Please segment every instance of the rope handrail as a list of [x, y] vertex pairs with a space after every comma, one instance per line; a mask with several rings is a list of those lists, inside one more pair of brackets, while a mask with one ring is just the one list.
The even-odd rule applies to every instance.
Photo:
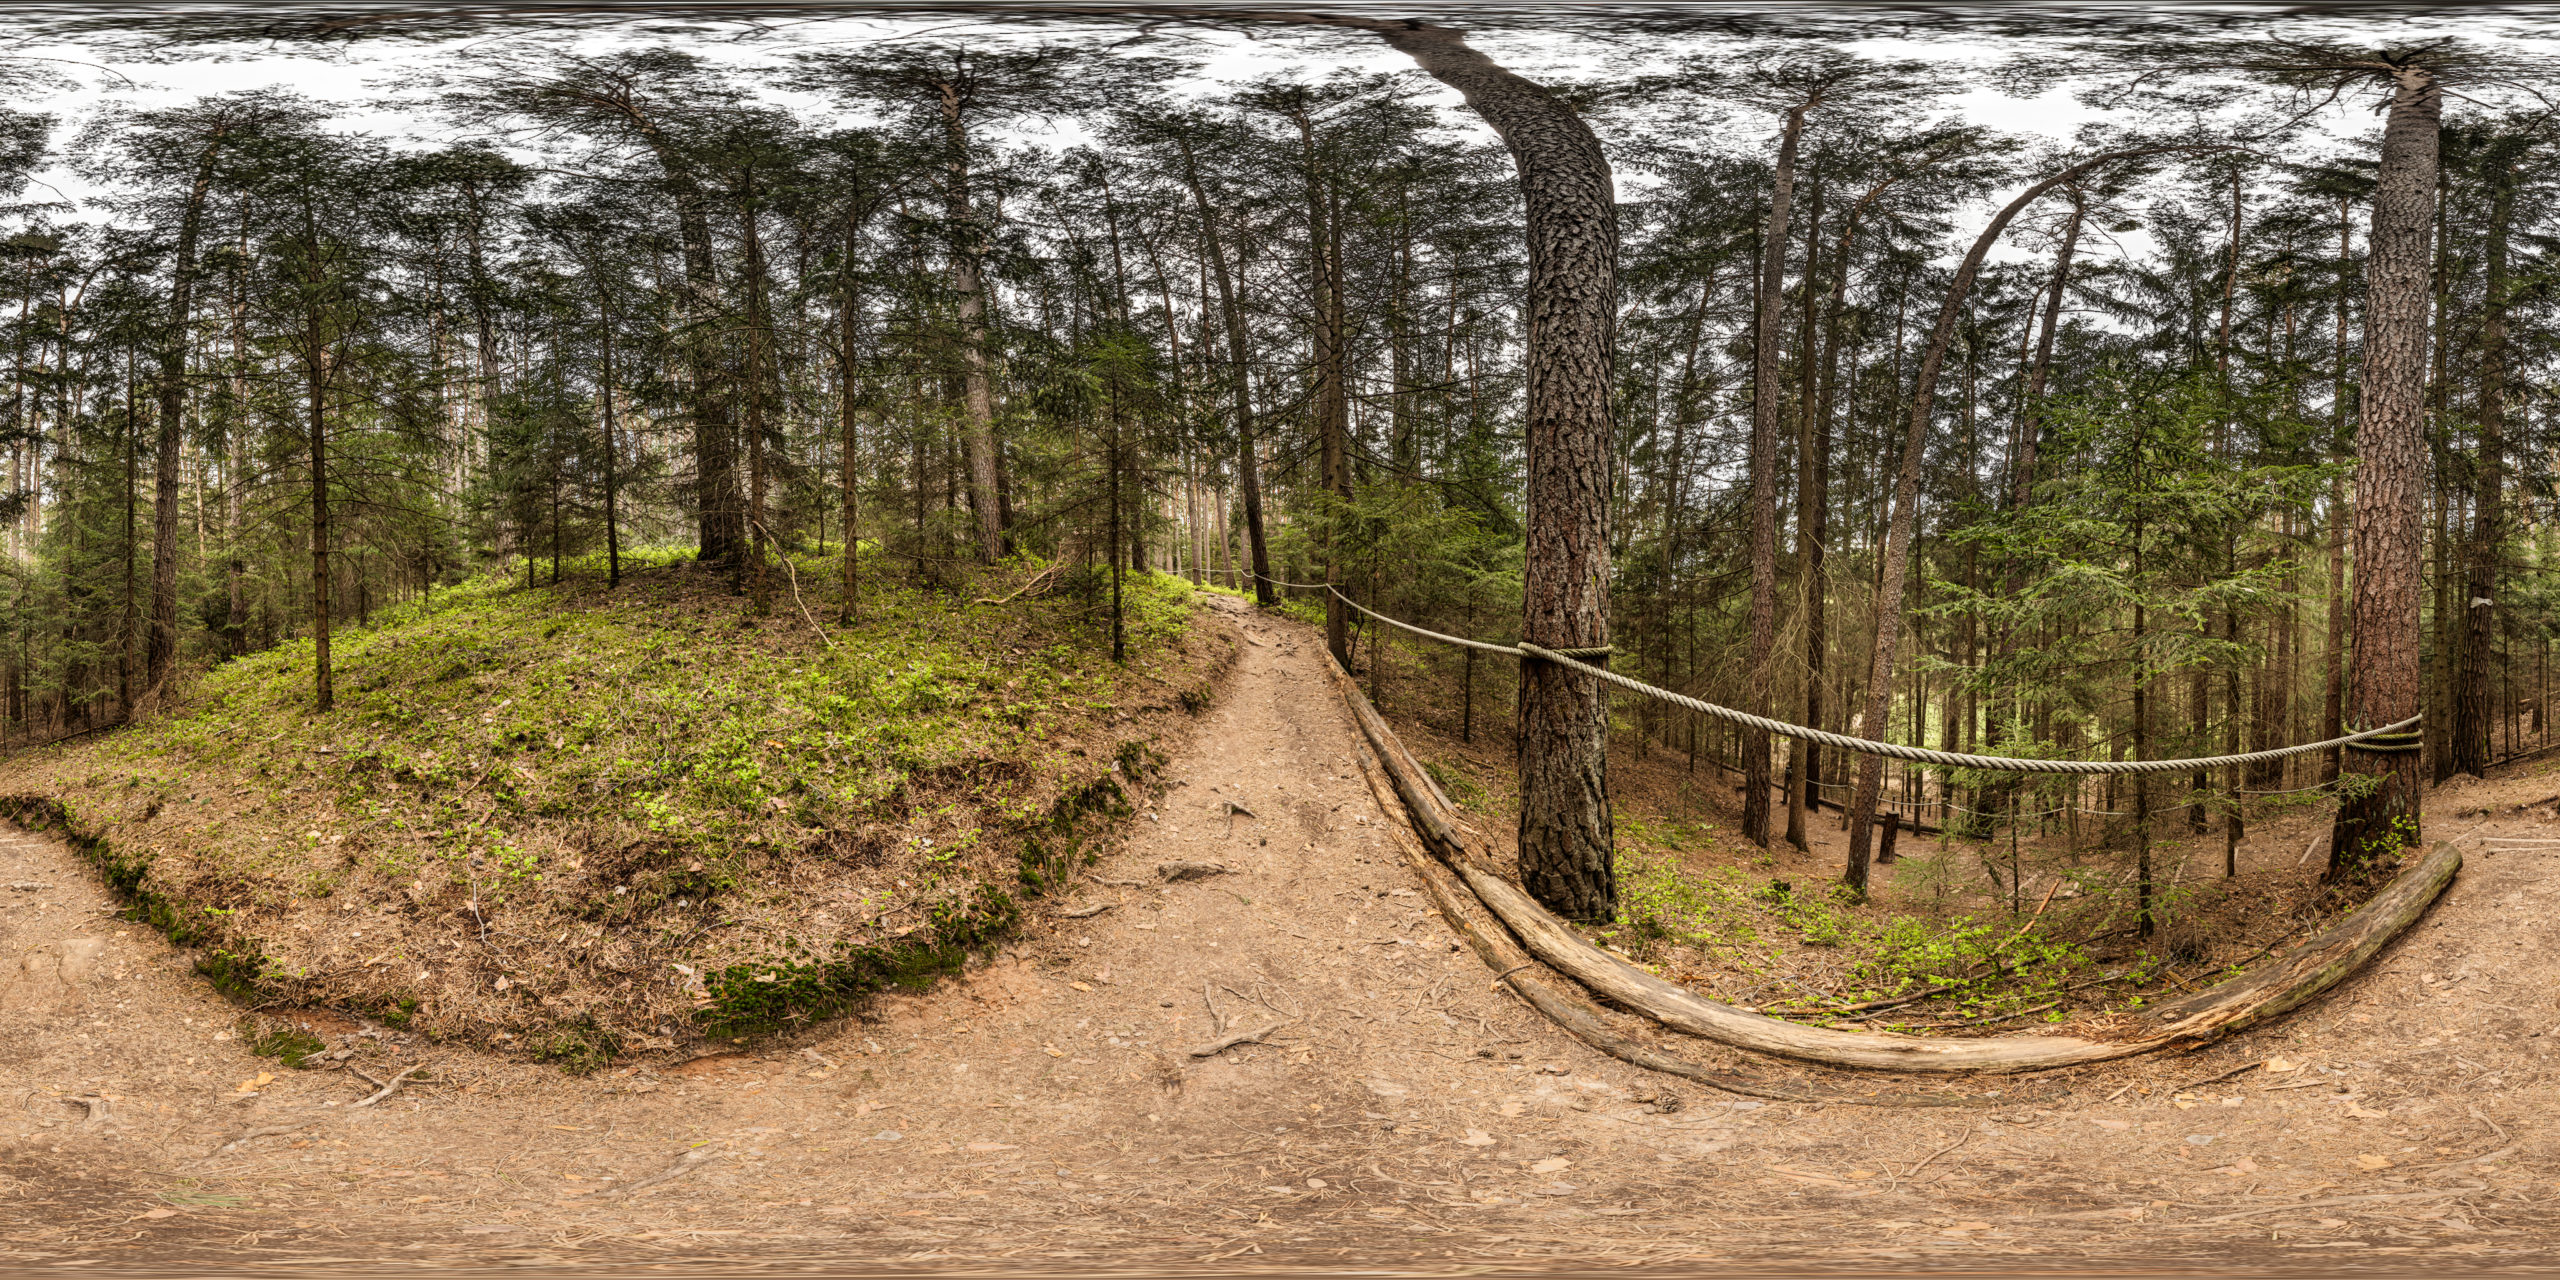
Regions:
[[1438, 633], [1379, 613], [1355, 602], [1331, 584], [1299, 584], [1263, 577], [1276, 586], [1326, 590], [1345, 605], [1381, 623], [1442, 643], [1488, 652], [1546, 660], [1642, 695], [1734, 724], [1839, 749], [1924, 764], [1998, 772], [2085, 775], [2167, 774], [2262, 762], [2346, 745], [2361, 745], [2372, 752], [2416, 749], [2414, 728], [2423, 720], [2423, 713], [2381, 727], [2323, 741], [2226, 756], [2139, 761], [2084, 761], [1986, 756], [1906, 746], [1800, 726], [1717, 705], [1576, 660], [1559, 651], [1524, 641], [1509, 646]]

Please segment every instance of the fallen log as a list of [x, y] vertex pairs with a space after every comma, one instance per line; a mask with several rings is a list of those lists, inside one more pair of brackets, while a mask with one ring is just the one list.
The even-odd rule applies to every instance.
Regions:
[[2342, 980], [2416, 921], [2450, 884], [2462, 861], [2451, 843], [2441, 843], [2373, 899], [2325, 931], [2237, 979], [2151, 1011], [2125, 1040], [2100, 1041], [2067, 1035], [1945, 1039], [1810, 1027], [1708, 1000], [1593, 946], [1510, 881], [1481, 867], [1442, 809], [1427, 777], [1349, 677], [1328, 660], [1328, 668], [1408, 818], [1434, 854], [1535, 958], [1594, 993], [1675, 1030], [1745, 1050], [1836, 1067], [1926, 1072], [2015, 1072], [2084, 1064], [2206, 1042], [2298, 1007]]
[[1405, 820], [1408, 814], [1367, 742], [1357, 739], [1352, 745], [1373, 794], [1388, 817], [1387, 832], [1445, 919], [1496, 976], [1496, 985], [1509, 985], [1524, 1002], [1561, 1029], [1608, 1055], [1652, 1071], [1678, 1076], [1731, 1094], [1796, 1103], [1898, 1107], [2017, 1105], [2016, 1094], [2002, 1100], [1931, 1094], [1851, 1094], [1759, 1082], [1682, 1059], [1615, 1032], [1606, 1014], [1579, 991], [1557, 980], [1523, 952], [1518, 943], [1454, 873], [1424, 849]]

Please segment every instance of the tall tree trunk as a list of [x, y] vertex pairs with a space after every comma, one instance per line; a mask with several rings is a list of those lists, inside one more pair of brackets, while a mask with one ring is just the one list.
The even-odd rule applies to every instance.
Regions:
[[[2395, 89], [2386, 122], [2369, 236], [2364, 355], [2354, 516], [2354, 608], [2347, 715], [2354, 728], [2371, 728], [2405, 719], [2421, 707], [2422, 506], [2428, 466], [2423, 399], [2428, 348], [2429, 236], [2437, 166], [2441, 91], [2434, 75], [2420, 66], [2395, 71]], [[2341, 773], [2361, 780], [2343, 799], [2333, 827], [2329, 872], [2334, 877], [2351, 875], [2416, 837], [2420, 811], [2419, 756], [2413, 751], [2374, 751], [2359, 746], [2346, 750]]]
[[[1891, 497], [1879, 574], [1865, 711], [1861, 722], [1866, 733], [1882, 734], [1892, 697], [1901, 626], [1902, 599], [1917, 516], [1920, 476], [1927, 445], [1936, 381], [1969, 289], [1992, 245], [2016, 215], [2039, 197], [2106, 164], [2171, 149], [2143, 146], [2102, 153], [2036, 183], [2005, 206], [1979, 236], [1953, 277], [1911, 390], [1911, 412], [1897, 478]], [[1868, 886], [1871, 830], [1882, 783], [1882, 756], [1863, 757], [1850, 814], [1850, 838], [1844, 882], [1861, 895]]]
[[[1381, 37], [1461, 94], [1504, 140], [1514, 159], [1525, 200], [1529, 262], [1526, 286], [1527, 460], [1523, 638], [1551, 649], [1607, 645], [1609, 495], [1617, 240], [1613, 177], [1597, 140], [1569, 105], [1550, 91], [1495, 64], [1466, 45], [1459, 31], [1417, 23], [1376, 27]], [[1608, 714], [1603, 682], [1548, 663], [1524, 661], [1520, 681], [1520, 866], [1525, 888], [1547, 907], [1572, 920], [1613, 919], [1617, 905], [1606, 760]]]
[[[2022, 510], [2031, 505], [2039, 449], [2044, 403], [2058, 330], [2065, 307], [2072, 268], [2087, 209], [2087, 194], [2076, 187], [2071, 190], [2072, 208], [2060, 242], [2046, 300], [2043, 318], [2020, 414], [2019, 437], [2013, 449], [2012, 509]], [[2011, 578], [2012, 594], [2023, 588], [2015, 574]]]
[[[2224, 286], [2220, 300], [2215, 349], [2216, 387], [2223, 400], [2216, 416], [2212, 447], [2217, 461], [2225, 467], [2233, 466], [2231, 433], [2233, 387], [2229, 370], [2234, 302], [2239, 274], [2244, 211], [2239, 158], [2233, 156], [2230, 171], [2231, 210]], [[2237, 646], [2241, 638], [2236, 611], [2225, 608], [2222, 638], [2236, 655], [2225, 662], [2225, 695], [2226, 740], [2234, 740], [2239, 715]], [[2193, 735], [2190, 749], [2201, 755], [2209, 748], [2210, 704], [2207, 668], [2201, 662], [2191, 667], [2190, 688]], [[2188, 809], [2190, 829], [2199, 835], [2206, 830], [2211, 777], [2208, 770], [2199, 770], [2190, 776], [2191, 797]], [[2237, 542], [2227, 534], [2224, 541], [2224, 568], [2236, 572], [2232, 558]], [[2235, 857], [2237, 835], [2226, 826], [2226, 858]], [[2200, 616], [2196, 627], [2200, 635], [2210, 636], [2210, 621]], [[2237, 795], [2230, 799], [2229, 824], [2237, 824]]]
[[[1818, 167], [1809, 194], [1798, 355], [1795, 555], [1800, 616], [1806, 634], [1802, 700], [1809, 727], [1820, 696], [1821, 664], [1816, 650], [1820, 644], [1822, 603], [1820, 530], [1816, 511], [1824, 478], [1815, 437], [1828, 432], [1814, 419], [1821, 396], [1821, 332], [1819, 236], [1823, 213], [1823, 186]], [[1797, 737], [1789, 742], [1784, 840], [1798, 849], [1808, 848], [1807, 805], [1815, 792], [1808, 772], [1813, 760], [1811, 744]]]
[[[2332, 385], [2333, 403], [2331, 458], [2339, 466], [2330, 479], [2326, 537], [2328, 584], [2324, 628], [2324, 702], [2322, 739], [2334, 739], [2343, 735], [2347, 616], [2346, 577], [2348, 509], [2342, 464], [2351, 444], [2350, 387], [2348, 377], [2349, 291], [2352, 244], [2349, 199], [2343, 196], [2338, 201], [2338, 296], [2335, 303]], [[2334, 783], [2339, 775], [2343, 748], [2333, 746], [2323, 753], [2321, 783]]]
[[312, 616], [315, 664], [315, 711], [325, 713], [334, 707], [331, 656], [331, 579], [330, 507], [327, 488], [326, 385], [329, 351], [320, 337], [316, 318], [305, 336], [304, 365], [311, 492]]
[[707, 336], [720, 312], [717, 261], [704, 199], [690, 172], [667, 145], [660, 148], [663, 164], [674, 188], [684, 280], [683, 319], [693, 332], [684, 342], [695, 473], [694, 484], [699, 559], [740, 565], [744, 549], [743, 501], [737, 477], [734, 425], [724, 391], [726, 382], [719, 354]]
[[1207, 198], [1189, 139], [1179, 139], [1185, 179], [1201, 221], [1204, 251], [1217, 290], [1233, 380], [1233, 413], [1237, 439], [1238, 486], [1240, 490], [1256, 599], [1264, 608], [1276, 604], [1264, 531], [1263, 509], [1251, 395], [1251, 336], [1243, 308], [1227, 264], [1217, 217]]
[[2453, 771], [2484, 777], [2491, 760], [2492, 709], [2489, 686], [2497, 624], [2498, 561], [2503, 532], [2504, 408], [2507, 386], [2508, 270], [2509, 240], [2515, 197], [2515, 173], [2522, 148], [2493, 145], [2488, 166], [2491, 201], [2485, 233], [2485, 301], [2480, 340], [2479, 439], [2473, 478], [2473, 526], [2465, 548], [2465, 583], [2459, 600], [2463, 645], [2458, 659], [2451, 746]]
[[756, 616], [769, 615], [771, 608], [771, 587], [765, 549], [770, 537], [766, 521], [767, 451], [765, 412], [765, 367], [770, 343], [765, 295], [767, 268], [760, 229], [753, 172], [748, 173], [740, 210], [745, 263], [747, 326], [744, 376], [742, 382], [743, 414], [749, 465], [747, 540], [750, 612]]
[[[1750, 439], [1750, 651], [1746, 682], [1749, 711], [1764, 718], [1770, 711], [1769, 662], [1775, 629], [1777, 436], [1783, 403], [1779, 391], [1783, 293], [1795, 170], [1803, 125], [1809, 111], [1820, 102], [1818, 93], [1789, 111], [1782, 129], [1762, 246], [1754, 341], [1753, 423]], [[1742, 835], [1765, 848], [1770, 839], [1770, 739], [1767, 731], [1754, 728], [1744, 734]]]
[[615, 313], [609, 301], [600, 299], [601, 320], [603, 328], [599, 393], [602, 413], [603, 448], [602, 452], [609, 590], [619, 587], [620, 520], [615, 355]]
[[839, 328], [839, 434], [843, 556], [839, 621], [849, 626], [858, 619], [859, 553], [858, 463], [860, 391], [859, 368], [860, 277], [857, 263], [862, 220], [848, 215], [843, 226]]
[[1322, 521], [1325, 580], [1326, 637], [1328, 650], [1347, 672], [1354, 665], [1349, 638], [1349, 610], [1337, 593], [1348, 580], [1342, 560], [1352, 486], [1348, 434], [1348, 399], [1338, 236], [1330, 192], [1322, 172], [1313, 121], [1302, 103], [1291, 114], [1300, 134], [1302, 173], [1306, 204], [1316, 384], [1313, 397], [1314, 427], [1319, 447], [1319, 484], [1335, 505]]
[[970, 497], [978, 530], [978, 557], [982, 563], [993, 563], [1003, 555], [1004, 532], [997, 491], [997, 446], [989, 365], [987, 307], [982, 265], [987, 252], [987, 232], [975, 208], [970, 187], [969, 140], [961, 110], [959, 85], [946, 81], [936, 84], [947, 148], [945, 206], [952, 230], [950, 273], [955, 296], [963, 369], [964, 439]]
[[172, 283], [161, 337], [155, 470], [154, 537], [149, 636], [145, 665], [146, 701], [155, 701], [172, 665], [177, 649], [177, 588], [179, 510], [182, 492], [179, 469], [186, 390], [185, 370], [189, 346], [198, 241], [204, 204], [213, 178], [214, 165], [226, 131], [217, 128], [202, 150], [181, 218], [171, 262]]

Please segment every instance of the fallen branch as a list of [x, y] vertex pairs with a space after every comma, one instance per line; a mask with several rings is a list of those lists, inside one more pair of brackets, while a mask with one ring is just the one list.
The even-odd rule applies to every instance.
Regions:
[[601, 1196], [615, 1196], [626, 1195], [663, 1184], [685, 1175], [707, 1163], [718, 1154], [717, 1149], [705, 1146], [694, 1148], [683, 1153], [671, 1165], [643, 1179], [603, 1192]]
[[1113, 910], [1117, 904], [1109, 901], [1083, 906], [1063, 909], [1057, 913], [1061, 919], [1085, 919]]
[[1966, 1143], [1973, 1133], [1972, 1129], [1968, 1129], [1953, 1142], [1935, 1151], [1914, 1166], [1910, 1171], [1899, 1178], [1896, 1182], [1907, 1182], [1912, 1180], [1938, 1159], [1954, 1151]]
[[2219, 1074], [2176, 1085], [2166, 1092], [2173, 1098], [2180, 1092], [2229, 1080], [2253, 1070], [2257, 1070], [2265, 1064], [2260, 1061], [2252, 1061]]
[[1189, 1056], [1196, 1058], [1210, 1058], [1240, 1044], [1261, 1042], [1265, 1037], [1287, 1024], [1285, 1020], [1268, 1023], [1249, 1031], [1231, 1033], [1189, 1051]]
[[[795, 605], [803, 615], [804, 619], [828, 649], [832, 650], [838, 647], [817, 622], [802, 600], [797, 586], [796, 573], [789, 553], [785, 551], [776, 556], [786, 571]], [[775, 541], [760, 523], [750, 520], [749, 524], [768, 541]], [[848, 543], [845, 554], [851, 556], [855, 554], [855, 544]], [[761, 555], [761, 548], [757, 548], [757, 554]]]
[[973, 600], [974, 605], [999, 606], [1011, 603], [1027, 593], [1044, 594], [1049, 584], [1060, 571], [1062, 565], [1053, 565], [1036, 573], [1020, 587], [1013, 592], [1001, 598], [983, 597]]
[[[428, 1069], [424, 1063], [404, 1069], [386, 1082], [381, 1082], [377, 1091], [364, 1099], [350, 1104], [347, 1109], [352, 1110], [371, 1106], [392, 1096], [406, 1083], [410, 1082], [415, 1075]], [[355, 1072], [372, 1083], [373, 1078], [360, 1071]]]
[[1226, 874], [1230, 871], [1223, 864], [1186, 861], [1177, 861], [1159, 864], [1158, 873], [1168, 884]]
[[245, 1131], [218, 1145], [206, 1153], [206, 1158], [229, 1152], [257, 1138], [289, 1134], [308, 1128], [317, 1123], [316, 1119], [289, 1124], [265, 1126]]

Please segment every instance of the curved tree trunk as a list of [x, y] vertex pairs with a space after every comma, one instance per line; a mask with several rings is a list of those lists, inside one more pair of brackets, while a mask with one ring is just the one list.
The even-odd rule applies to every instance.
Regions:
[[[1515, 160], [1526, 207], [1528, 247], [1526, 551], [1522, 637], [1552, 649], [1607, 645], [1608, 531], [1617, 239], [1612, 172], [1594, 135], [1568, 104], [1540, 85], [1506, 70], [1469, 47], [1457, 30], [1415, 23], [1371, 28], [1437, 79], [1455, 88], [1502, 138]], [[1610, 920], [1617, 910], [1606, 764], [1607, 701], [1599, 681], [1548, 663], [1524, 662], [1520, 685], [1520, 861], [1524, 882], [1539, 901], [1572, 920]]]
[[[2430, 239], [2437, 174], [2441, 89], [2431, 72], [2415, 67], [2399, 70], [2385, 128], [2370, 231], [2353, 539], [2353, 613], [2346, 715], [2351, 728], [2394, 723], [2422, 707], [2422, 564], [2423, 508], [2429, 468], [2423, 400], [2427, 375]], [[2374, 751], [2358, 745], [2346, 747], [2340, 773], [2361, 778], [2342, 801], [2332, 832], [2329, 874], [2347, 876], [2415, 838], [2420, 806], [2420, 754], [2414, 750]]]
[[[2153, 146], [2112, 151], [2085, 160], [2031, 186], [2003, 208], [1979, 236], [1952, 279], [1914, 381], [1910, 419], [1891, 505], [1874, 611], [1875, 630], [1863, 723], [1881, 737], [1892, 697], [1901, 626], [1902, 605], [1916, 520], [1919, 480], [1928, 439], [1936, 381], [1970, 287], [1993, 244], [2011, 221], [2037, 198], [2109, 163], [2183, 148]], [[1850, 838], [1844, 882], [1863, 895], [1868, 881], [1871, 830], [1882, 782], [1882, 756], [1863, 757], [1850, 813]]]

